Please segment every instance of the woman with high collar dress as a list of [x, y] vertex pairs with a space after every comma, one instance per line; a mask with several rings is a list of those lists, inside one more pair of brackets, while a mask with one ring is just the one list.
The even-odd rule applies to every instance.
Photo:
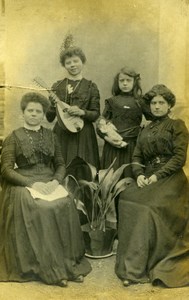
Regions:
[[[80, 226], [79, 218], [74, 201], [70, 195], [62, 192], [59, 196], [52, 201], [48, 201], [46, 197], [58, 188], [61, 188], [65, 174], [65, 165], [57, 139], [55, 135], [52, 131], [41, 126], [41, 123], [49, 105], [49, 100], [40, 94], [36, 93], [28, 93], [23, 96], [21, 103], [21, 107], [24, 119], [24, 126], [13, 131], [5, 140], [3, 144], [1, 160], [3, 184], [2, 185], [2, 200], [0, 220], [0, 281], [16, 281], [20, 282], [37, 280], [42, 281], [47, 284], [57, 285], [62, 287], [67, 286], [67, 280], [82, 282], [84, 276], [88, 274], [91, 270], [91, 266], [84, 256], [85, 252], [83, 237]], [[28, 188], [35, 192], [40, 193], [37, 198], [30, 194]]]
[[[179, 119], [171, 119], [168, 115], [171, 108], [175, 103], [175, 97], [169, 89], [163, 85], [155, 85], [143, 98], [149, 106], [154, 117], [153, 121], [142, 130], [139, 134], [133, 156], [133, 161], [139, 165], [133, 165], [133, 171], [137, 182], [132, 182], [120, 196], [119, 205], [118, 247], [115, 270], [118, 277], [122, 280], [124, 285], [128, 286], [129, 284], [150, 282], [154, 283], [160, 280], [168, 286], [171, 284], [166, 278], [168, 276], [167, 267], [160, 262], [167, 259], [166, 258], [174, 247], [177, 241], [182, 238], [183, 233], [188, 217], [188, 182], [182, 168], [186, 161], [188, 142], [188, 131], [183, 121]], [[172, 286], [179, 286], [179, 278], [177, 278], [178, 283], [172, 281]]]
[[[62, 65], [68, 72], [68, 76], [62, 80], [57, 81], [53, 84], [52, 89], [61, 101], [63, 101], [71, 106], [68, 110], [68, 113], [72, 116], [76, 116], [82, 118], [84, 122], [84, 126], [82, 130], [75, 133], [67, 131], [61, 128], [58, 122], [55, 124], [54, 131], [57, 135], [60, 143], [63, 156], [67, 165], [77, 156], [78, 156], [99, 169], [99, 155], [96, 135], [93, 124], [99, 116], [100, 112], [100, 97], [98, 89], [95, 83], [82, 77], [82, 70], [86, 61], [86, 57], [82, 50], [78, 47], [73, 46], [69, 43], [65, 43], [64, 49], [60, 52], [60, 61]], [[56, 112], [55, 105], [53, 100], [51, 97], [51, 106], [46, 115], [48, 121], [51, 122], [56, 118]]]

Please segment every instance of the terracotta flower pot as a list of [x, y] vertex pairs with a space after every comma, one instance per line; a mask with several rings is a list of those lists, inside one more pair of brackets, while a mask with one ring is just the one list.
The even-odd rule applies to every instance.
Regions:
[[109, 228], [111, 229], [106, 229], [105, 232], [101, 230], [92, 230], [88, 232], [83, 232], [85, 244], [86, 254], [86, 256], [93, 258], [101, 258], [108, 257], [112, 255], [113, 255], [112, 248], [113, 250], [113, 245], [114, 241], [117, 231], [116, 229], [113, 229]]

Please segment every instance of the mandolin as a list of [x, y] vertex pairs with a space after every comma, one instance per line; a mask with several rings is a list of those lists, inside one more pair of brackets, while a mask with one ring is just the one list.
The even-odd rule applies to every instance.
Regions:
[[68, 112], [69, 107], [70, 109], [70, 105], [60, 100], [56, 94], [50, 89], [48, 87], [44, 81], [39, 77], [37, 77], [32, 80], [38, 85], [38, 86], [44, 88], [49, 94], [53, 99], [55, 103], [56, 107], [56, 111], [57, 119], [59, 124], [62, 129], [67, 130], [73, 133], [77, 133], [77, 132], [81, 131], [84, 125], [84, 121], [78, 116], [71, 116]]

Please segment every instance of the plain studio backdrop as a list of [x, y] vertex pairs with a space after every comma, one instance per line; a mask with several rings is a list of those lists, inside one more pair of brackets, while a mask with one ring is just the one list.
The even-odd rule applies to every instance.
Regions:
[[[3, 60], [7, 85], [14, 86], [5, 90], [4, 117], [4, 136], [14, 129], [23, 124], [19, 106], [22, 95], [34, 88], [38, 88], [33, 82], [34, 77], [39, 76], [46, 82], [49, 87], [56, 81], [63, 78], [67, 74], [59, 62], [60, 49], [66, 34], [72, 33], [76, 44], [82, 48], [86, 55], [87, 61], [84, 71], [84, 77], [93, 80], [98, 86], [101, 96], [101, 112], [103, 108], [105, 99], [111, 96], [111, 88], [114, 77], [121, 67], [127, 65], [132, 67], [141, 74], [143, 93], [158, 83], [165, 83], [177, 96], [177, 105], [173, 112], [173, 117], [183, 117], [188, 125], [189, 77], [189, 0], [95, 0], [91, 1], [87, 0], [16, 0], [1, 0], [1, 10], [2, 21], [5, 25], [5, 32], [0, 59]], [[101, 148], [102, 141], [98, 140]], [[47, 92], [42, 92], [47, 96]]]
[[[5, 83], [13, 88], [0, 89], [0, 136], [5, 136], [14, 129], [22, 125], [23, 121], [19, 106], [22, 95], [37, 87], [33, 82], [34, 77], [39, 76], [50, 86], [56, 81], [63, 78], [66, 74], [59, 62], [60, 47], [66, 35], [71, 32], [74, 36], [75, 43], [83, 49], [87, 57], [87, 61], [84, 71], [84, 77], [92, 80], [98, 85], [101, 96], [101, 112], [103, 108], [105, 99], [111, 96], [111, 88], [114, 75], [125, 65], [129, 65], [141, 74], [143, 91], [144, 93], [155, 84], [164, 83], [174, 92], [177, 98], [177, 104], [173, 112], [172, 117], [182, 117], [186, 122], [189, 129], [188, 105], [189, 101], [189, 0], [0, 0], [0, 83], [3, 83], [5, 71]], [[82, 286], [71, 285], [67, 290], [58, 290], [53, 287], [31, 283], [23, 284], [1, 283], [0, 299], [7, 299], [56, 299], [166, 299], [188, 299], [188, 289], [159, 289], [154, 291], [151, 287], [140, 286], [129, 289], [124, 289], [113, 272], [114, 264], [104, 261], [102, 266], [107, 264], [109, 268], [99, 268], [99, 262], [93, 262], [96, 266], [96, 275], [107, 271], [107, 278], [97, 275], [93, 285], [93, 273], [86, 278], [86, 285]], [[189, 168], [186, 164], [185, 170], [189, 175]], [[53, 126], [45, 122], [45, 126]], [[86, 292], [91, 288], [89, 296]], [[98, 140], [101, 148], [102, 141]], [[110, 285], [109, 278], [113, 279]]]

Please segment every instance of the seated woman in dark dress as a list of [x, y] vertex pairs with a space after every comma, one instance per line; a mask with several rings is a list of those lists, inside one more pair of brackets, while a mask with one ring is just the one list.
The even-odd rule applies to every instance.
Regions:
[[[83, 282], [83, 276], [87, 275], [91, 270], [91, 266], [84, 256], [85, 252], [84, 244], [78, 216], [74, 201], [63, 188], [62, 184], [65, 174], [65, 165], [62, 157], [60, 148], [55, 135], [52, 131], [41, 126], [41, 123], [49, 105], [49, 100], [42, 95], [37, 93], [28, 93], [23, 96], [21, 103], [21, 107], [24, 119], [24, 126], [12, 132], [5, 140], [3, 144], [2, 155], [2, 175], [3, 179], [2, 190], [3, 196], [1, 205], [0, 234], [0, 281], [16, 281], [20, 282], [25, 281], [40, 280], [48, 284], [58, 285], [63, 287], [67, 285], [67, 280]], [[60, 194], [55, 193], [55, 197], [48, 198], [53, 192], [59, 191]], [[41, 193], [34, 197], [30, 192]]]
[[143, 97], [150, 106], [151, 111], [154, 116], [153, 121], [144, 128], [139, 135], [133, 157], [133, 162], [138, 162], [140, 165], [133, 165], [133, 171], [136, 178], [136, 182], [131, 183], [125, 191], [120, 195], [118, 237], [119, 241], [116, 262], [115, 271], [117, 275], [123, 282], [124, 286], [135, 283], [156, 282], [160, 279], [164, 284], [169, 285], [165, 279], [167, 270], [163, 264], [157, 269], [157, 264], [166, 258], [174, 247], [178, 239], [182, 237], [188, 215], [188, 184], [187, 179], [182, 169], [186, 160], [188, 141], [188, 131], [183, 121], [179, 119], [176, 120], [170, 119], [168, 115], [171, 107], [175, 105], [175, 97], [169, 89], [163, 85], [156, 85]]

